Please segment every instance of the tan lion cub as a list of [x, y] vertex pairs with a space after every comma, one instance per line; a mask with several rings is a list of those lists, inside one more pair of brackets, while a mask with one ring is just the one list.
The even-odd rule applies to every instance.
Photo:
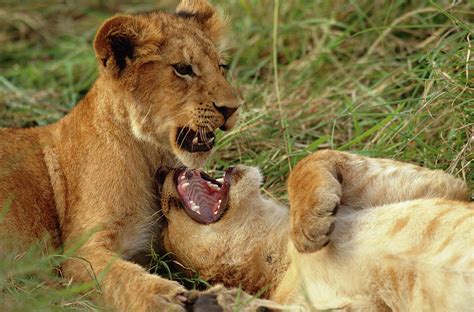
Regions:
[[94, 44], [100, 74], [90, 91], [66, 117], [52, 125], [30, 129], [0, 129], [0, 206], [9, 210], [0, 225], [0, 256], [22, 251], [39, 238], [50, 236], [49, 246], [57, 247], [63, 245], [66, 250], [88, 235], [92, 235], [75, 254], [79, 260], [66, 261], [62, 268], [65, 277], [77, 281], [90, 281], [92, 276], [99, 276], [100, 288], [107, 306], [123, 311], [166, 310], [174, 307], [180, 309], [183, 289], [179, 284], [150, 274], [142, 267], [130, 261], [140, 252], [149, 248], [152, 233], [157, 233], [157, 204], [153, 195], [155, 171], [162, 166], [201, 166], [208, 156], [214, 144], [214, 131], [218, 128], [229, 130], [235, 122], [238, 101], [225, 77], [225, 64], [217, 48], [223, 25], [216, 12], [205, 0], [182, 0], [175, 14], [157, 12], [132, 16], [116, 16], [106, 21], [97, 32]]
[[161, 201], [168, 224], [164, 232], [164, 243], [167, 250], [174, 253], [178, 260], [212, 282], [236, 287], [240, 286], [252, 293], [266, 288], [266, 297], [283, 304], [294, 304], [293, 308], [307, 310], [416, 311], [469, 311], [474, 305], [474, 255], [473, 251], [474, 205], [470, 202], [467, 187], [463, 182], [445, 173], [387, 159], [375, 159], [334, 151], [321, 151], [306, 158], [299, 163], [288, 180], [291, 210], [261, 196], [259, 189], [261, 177], [257, 169], [239, 166], [227, 172], [222, 183], [212, 179], [198, 171], [182, 169], [168, 175], [161, 191]]

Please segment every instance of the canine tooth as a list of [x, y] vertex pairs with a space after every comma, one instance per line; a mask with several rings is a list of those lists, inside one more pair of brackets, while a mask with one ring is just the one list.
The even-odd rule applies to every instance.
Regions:
[[181, 175], [180, 180], [184, 180], [185, 179], [185, 175], [183, 175], [185, 174]]
[[218, 200], [218, 202], [220, 205], [222, 201], [220, 200]]
[[215, 180], [219, 182], [222, 183], [224, 182], [224, 178], [219, 178]]
[[183, 183], [182, 186], [183, 190], [187, 190], [185, 189], [191, 184], [187, 182]]
[[192, 140], [192, 144], [197, 144], [198, 142], [198, 138], [196, 137]]

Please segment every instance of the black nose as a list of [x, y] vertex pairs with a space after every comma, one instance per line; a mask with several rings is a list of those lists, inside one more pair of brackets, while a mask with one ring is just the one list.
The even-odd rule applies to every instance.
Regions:
[[239, 108], [237, 107], [232, 108], [230, 107], [222, 106], [218, 106], [213, 102], [214, 107], [221, 113], [225, 120], [226, 120]]

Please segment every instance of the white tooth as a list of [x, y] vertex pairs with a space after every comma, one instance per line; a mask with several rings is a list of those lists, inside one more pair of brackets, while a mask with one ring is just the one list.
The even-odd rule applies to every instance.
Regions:
[[216, 185], [208, 181], [207, 183], [209, 187], [213, 189], [214, 190], [220, 190], [220, 188]]
[[192, 207], [193, 206], [195, 205], [193, 201], [192, 200], [189, 201]]
[[221, 200], [218, 200], [218, 201], [220, 207], [221, 201]]
[[221, 205], [221, 200], [219, 200], [218, 203], [216, 211], [215, 210], [213, 214], [215, 215], [219, 212]]
[[186, 182], [182, 184], [182, 189], [185, 190], [186, 190], [186, 188], [191, 184], [187, 182]]
[[196, 205], [195, 205], [192, 207], [190, 208], [195, 212], [199, 214], [201, 214], [200, 211], [200, 207]]
[[222, 183], [224, 182], [224, 178], [220, 178], [218, 179], [215, 180], [221, 183]]
[[198, 142], [198, 138], [196, 137], [192, 140], [192, 144], [197, 144]]
[[215, 137], [213, 137], [209, 139], [208, 142], [210, 142], [210, 143], [214, 141], [215, 139]]

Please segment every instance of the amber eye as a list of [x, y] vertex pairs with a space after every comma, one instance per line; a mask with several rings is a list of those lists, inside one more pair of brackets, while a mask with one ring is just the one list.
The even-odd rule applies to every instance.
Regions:
[[174, 69], [176, 74], [179, 76], [193, 76], [194, 74], [193, 70], [191, 65], [180, 63], [172, 65]]

